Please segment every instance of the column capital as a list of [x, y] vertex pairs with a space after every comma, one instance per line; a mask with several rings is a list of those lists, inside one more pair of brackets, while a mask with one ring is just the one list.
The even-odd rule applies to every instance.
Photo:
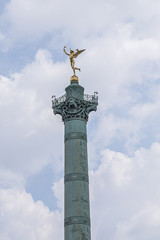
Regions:
[[89, 113], [92, 111], [96, 111], [98, 103], [98, 97], [96, 92], [95, 91], [94, 95], [90, 95], [84, 94], [84, 88], [77, 83], [72, 83], [64, 90], [66, 90], [66, 94], [59, 98], [53, 98], [52, 102], [52, 106], [54, 113], [55, 114], [59, 114], [62, 116], [62, 120], [65, 122], [71, 120], [79, 119], [87, 122], [88, 120]]

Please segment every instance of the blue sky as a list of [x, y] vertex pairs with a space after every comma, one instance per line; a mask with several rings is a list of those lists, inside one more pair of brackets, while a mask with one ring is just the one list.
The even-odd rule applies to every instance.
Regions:
[[0, 0], [0, 133], [0, 240], [40, 240], [63, 239], [63, 173], [64, 167], [63, 124], [60, 116], [54, 116], [51, 107], [51, 95], [62, 96], [72, 74], [69, 60], [63, 52], [64, 45], [73, 49], [87, 49], [76, 61], [77, 66], [82, 70], [78, 74], [80, 83], [85, 89], [85, 93], [93, 94], [96, 90], [99, 94], [99, 103], [97, 112], [90, 114], [88, 125], [88, 145], [91, 207], [92, 235], [92, 240], [100, 239], [117, 240], [160, 240], [160, 193], [159, 188], [160, 174], [160, 65], [160, 35], [159, 31], [160, 13], [160, 2], [156, 0], [129, 1], [125, 0], [92, 0], [76, 2], [72, 0], [68, 1], [60, 0], [14, 0], [6, 1]]

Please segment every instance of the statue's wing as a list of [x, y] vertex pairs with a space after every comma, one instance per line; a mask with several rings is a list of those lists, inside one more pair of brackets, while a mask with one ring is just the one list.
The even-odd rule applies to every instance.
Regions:
[[80, 54], [86, 50], [87, 49], [82, 49], [84, 50], [78, 50], [74, 53], [73, 57], [75, 58]]

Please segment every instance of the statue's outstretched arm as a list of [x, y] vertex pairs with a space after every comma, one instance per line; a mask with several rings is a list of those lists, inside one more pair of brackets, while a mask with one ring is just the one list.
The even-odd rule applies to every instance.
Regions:
[[67, 53], [65, 49], [66, 47], [65, 45], [63, 49], [63, 50], [65, 53], [65, 54], [69, 56], [70, 54]]

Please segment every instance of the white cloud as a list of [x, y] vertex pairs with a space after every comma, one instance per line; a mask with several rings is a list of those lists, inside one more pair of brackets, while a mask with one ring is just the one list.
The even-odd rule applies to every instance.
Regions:
[[[56, 166], [62, 164], [57, 164], [62, 153], [62, 148], [63, 136], [59, 136], [60, 130], [62, 134], [62, 124], [59, 117], [54, 117], [51, 108], [51, 95], [57, 92], [57, 95], [63, 95], [63, 89], [68, 84], [64, 76], [65, 71], [69, 77], [68, 63], [54, 63], [49, 53], [45, 50], [40, 50], [37, 54], [34, 61], [28, 65], [19, 73], [12, 75], [10, 79], [2, 76], [0, 81], [1, 87], [1, 94], [0, 107], [2, 115], [1, 122], [2, 130], [1, 143], [2, 151], [1, 166], [8, 171], [2, 171], [1, 176], [2, 182], [2, 187], [7, 187], [3, 185], [6, 177], [8, 187], [23, 187], [25, 183], [25, 176], [33, 174], [41, 169], [45, 165], [55, 160], [54, 165]], [[135, 157], [131, 157], [109, 150], [102, 151], [102, 161], [98, 168], [91, 176], [91, 192], [92, 222], [96, 219], [92, 229], [95, 240], [100, 233], [102, 240], [106, 235], [106, 230], [110, 239], [115, 233], [119, 236], [128, 236], [130, 229], [134, 228], [133, 219], [141, 213], [144, 204], [148, 201], [159, 206], [159, 193], [153, 194], [159, 178], [159, 144], [155, 142], [149, 150], [141, 149], [135, 152]], [[100, 94], [102, 101], [98, 116], [99, 120], [97, 124], [98, 126], [92, 133], [94, 137], [96, 145], [96, 150], [103, 149], [108, 144], [116, 138], [118, 131], [120, 137], [129, 142], [129, 137], [131, 133], [136, 135], [131, 137], [131, 145], [134, 145], [135, 137], [138, 142], [142, 134], [140, 130], [147, 119], [154, 115], [154, 119], [158, 119], [157, 110], [159, 107], [159, 97], [155, 97], [151, 103], [140, 103], [136, 105], [132, 95], [136, 90], [131, 90], [130, 86], [127, 82], [131, 73], [126, 76], [126, 70], [122, 74], [118, 80], [118, 75], [113, 79], [114, 83], [110, 88], [111, 79], [107, 89], [105, 81], [96, 83], [96, 76], [93, 76], [93, 85], [90, 80], [87, 85], [87, 79], [90, 73], [83, 71], [81, 77], [81, 82], [86, 84], [88, 89], [95, 90], [99, 85]], [[62, 210], [63, 202], [63, 194], [62, 187], [63, 181], [55, 183], [53, 189], [58, 202], [58, 207]], [[125, 107], [132, 118], [119, 117], [115, 112], [115, 106], [120, 107]], [[130, 96], [129, 108], [127, 105], [127, 97], [118, 102], [120, 95], [120, 90], [126, 86], [125, 92]], [[26, 229], [22, 227], [22, 232], [16, 228], [11, 226], [15, 235], [15, 240], [22, 236], [31, 226]], [[35, 230], [31, 231], [32, 235], [30, 238], [34, 240], [38, 236], [38, 225]], [[84, 63], [88, 66], [89, 59], [93, 59], [93, 64], [95, 59], [84, 55]], [[97, 55], [100, 49], [95, 47], [94, 53], [89, 50], [88, 54]], [[14, 213], [19, 220], [18, 209], [14, 205]], [[150, 95], [152, 100], [153, 93], [158, 91], [154, 85]], [[106, 96], [104, 89], [113, 93]], [[146, 181], [150, 188], [145, 191]], [[126, 230], [122, 230], [127, 223], [129, 226]], [[133, 67], [137, 60], [134, 61], [129, 66]], [[154, 165], [152, 166], [151, 161], [154, 155]], [[37, 204], [31, 200], [29, 204], [33, 205]], [[112, 74], [107, 70], [106, 73], [110, 77]], [[2, 236], [5, 238], [7, 233], [5, 231]], [[101, 223], [107, 223], [107, 228]], [[8, 195], [8, 191], [14, 190], [4, 190]], [[2, 223], [7, 225], [7, 220]], [[106, 57], [107, 51], [103, 53]], [[31, 218], [27, 220], [32, 223]], [[50, 232], [47, 227], [45, 231]], [[152, 184], [155, 188], [152, 191]], [[155, 174], [150, 175], [150, 171]], [[44, 208], [43, 203], [40, 208]], [[46, 237], [45, 232], [42, 236]], [[99, 63], [98, 70], [101, 67]], [[110, 103], [104, 103], [110, 100]], [[106, 110], [110, 111], [109, 115]], [[93, 132], [97, 131], [94, 136]], [[23, 194], [28, 198], [26, 193]]]
[[[53, 42], [57, 44], [64, 42], [65, 39], [79, 44], [83, 38], [94, 37], [97, 35], [101, 35], [105, 32], [114, 35], [119, 24], [124, 24], [131, 23], [133, 26], [133, 32], [143, 38], [152, 35], [159, 37], [154, 25], [159, 21], [159, 2], [155, 0], [139, 1], [137, 0], [133, 3], [125, 0], [117, 1], [87, 1], [75, 2], [72, 0], [66, 2], [62, 0], [61, 1], [53, 0], [55, 1], [46, 0], [45, 2], [41, 0], [28, 0], [27, 2], [22, 0], [11, 0], [6, 6], [5, 11], [2, 16], [1, 21], [7, 23], [7, 28], [9, 25], [9, 31], [14, 39], [24, 38], [25, 36], [27, 42], [33, 39], [41, 37], [48, 33], [52, 35], [53, 33]], [[55, 37], [57, 40], [57, 35], [59, 35], [58, 41], [54, 41]]]
[[58, 204], [57, 204], [59, 208], [63, 213], [64, 211], [64, 180], [63, 178], [61, 179], [57, 182], [54, 182], [52, 188], [52, 189], [57, 200]]
[[[160, 104], [159, 92], [160, 88], [160, 50], [159, 43], [160, 39], [158, 22], [160, 21], [160, 3], [156, 0], [138, 1], [116, 0], [86, 1], [76, 2], [70, 1], [12, 0], [7, 3], [0, 20], [3, 31], [0, 35], [1, 51], [8, 50], [12, 41], [12, 48], [34, 42], [39, 46], [41, 37], [48, 38], [47, 44], [54, 49], [62, 49], [64, 44], [74, 48], [84, 48], [88, 50], [76, 60], [76, 64], [81, 67], [82, 72], [79, 74], [80, 84], [84, 86], [86, 93], [92, 93], [97, 89], [99, 93], [99, 104], [97, 113], [90, 116], [89, 129], [89, 156], [90, 166], [96, 168], [91, 173], [91, 199], [93, 239], [105, 239], [142, 240], [147, 238], [157, 240], [160, 235], [159, 224], [160, 195], [158, 189], [159, 178], [160, 132], [159, 112]], [[33, 60], [20, 71], [9, 77], [1, 76], [0, 81], [0, 124], [1, 128], [0, 143], [0, 185], [2, 189], [8, 187], [14, 189], [2, 190], [0, 196], [2, 212], [1, 222], [4, 227], [1, 233], [1, 240], [30, 239], [57, 239], [62, 238], [61, 232], [63, 225], [57, 229], [57, 221], [63, 217], [57, 212], [51, 212], [40, 202], [35, 203], [30, 195], [22, 191], [26, 181], [26, 177], [39, 171], [47, 164], [52, 163], [55, 171], [60, 172], [63, 168], [62, 160], [63, 152], [63, 124], [60, 117], [54, 117], [51, 108], [51, 97], [54, 93], [58, 96], [63, 95], [72, 73], [68, 62], [57, 62], [57, 55], [52, 59], [49, 51], [40, 49]], [[63, 208], [63, 182], [61, 178], [52, 188], [57, 199], [59, 210]], [[56, 225], [57, 232], [51, 228]], [[32, 222], [37, 222], [37, 226]]]
[[0, 235], [0, 239], [7, 240], [18, 240], [22, 239], [26, 240], [30, 239], [34, 240], [38, 239], [43, 240], [59, 239], [63, 239], [63, 230], [62, 232], [63, 226], [62, 215], [58, 211], [50, 212], [48, 208], [40, 201], [34, 202], [30, 194], [28, 194], [24, 191], [20, 190], [12, 189], [5, 190], [1, 189], [0, 192], [0, 230], [1, 228]]
[[15, 186], [20, 189], [24, 187], [25, 183], [26, 183], [25, 178], [22, 174], [18, 174], [11, 170], [7, 169], [6, 169], [1, 166], [0, 173], [0, 187], [1, 189], [6, 188], [14, 188]]
[[1, 131], [0, 141], [1, 155], [1, 166], [9, 170], [24, 176], [41, 170], [42, 167], [50, 162], [54, 159], [58, 161], [59, 157], [62, 153], [61, 145], [57, 146], [55, 151], [53, 147], [64, 137], [60, 133], [62, 130], [62, 125], [58, 118], [54, 118], [51, 106], [51, 97], [56, 91], [56, 86], [62, 86], [64, 82], [62, 78], [63, 68], [65, 69], [65, 64], [61, 63], [52, 64], [53, 63], [47, 51], [40, 50], [37, 54], [35, 60], [24, 68], [20, 73], [12, 75], [11, 78], [7, 78], [1, 75], [0, 84], [0, 93]]
[[102, 239], [106, 239], [106, 235], [110, 239], [126, 239], [124, 240], [139, 239], [143, 240], [150, 239], [156, 239], [160, 236], [159, 225], [160, 198], [159, 185], [160, 178], [159, 173], [160, 161], [159, 163], [160, 149], [160, 143], [155, 143], [148, 149], [144, 149], [142, 148], [136, 151], [134, 157], [130, 158], [124, 154], [111, 151], [106, 149], [102, 154], [101, 164], [100, 164], [98, 169], [94, 171], [90, 171], [91, 202], [91, 210], [93, 239], [97, 239], [98, 235]]
[[[94, 171], [90, 171], [91, 208], [92, 230], [92, 236], [93, 240], [99, 236], [102, 240], [107, 238], [116, 240], [121, 239], [129, 240], [134, 239], [142, 240], [153, 239], [158, 240], [159, 233], [159, 220], [160, 202], [159, 183], [160, 179], [159, 172], [159, 167], [160, 143], [155, 143], [148, 149], [142, 148], [136, 151], [132, 158], [124, 154], [111, 151], [107, 149], [102, 152], [101, 162], [98, 169]], [[48, 208], [40, 201], [34, 202], [30, 194], [27, 194], [23, 189], [19, 190], [14, 188], [6, 190], [1, 189], [0, 194], [0, 220], [2, 228], [0, 235], [2, 240], [3, 239], [18, 240], [22, 238], [26, 240], [29, 236], [33, 240], [38, 238], [41, 240], [46, 239], [62, 239], [63, 221], [63, 178], [59, 181], [54, 183], [53, 190], [58, 202], [61, 213], [57, 211], [50, 212]]]
[[[157, 131], [159, 134], [159, 128], [154, 128], [155, 124], [159, 121], [159, 80], [160, 69], [159, 68], [159, 53], [158, 40], [155, 45], [157, 47], [153, 50], [153, 45], [151, 40], [138, 40], [124, 34], [122, 40], [119, 35], [116, 40], [105, 38], [97, 39], [98, 45], [93, 41], [88, 51], [84, 57], [83, 67], [82, 78], [88, 89], [96, 89], [99, 93], [99, 104], [97, 113], [99, 117], [94, 137], [92, 141], [96, 142], [95, 146], [97, 146], [98, 142], [101, 144], [101, 149], [109, 144], [117, 138], [121, 138], [126, 143], [125, 148], [129, 151], [135, 150], [135, 146], [140, 143], [147, 133], [146, 129], [152, 129], [152, 133], [155, 137]], [[158, 133], [156, 140], [159, 141]]]
[[[99, 32], [103, 31], [103, 28], [106, 28], [106, 16], [109, 21], [109, 16], [113, 19], [112, 15], [114, 8], [111, 3], [106, 3], [103, 1], [100, 3], [96, 1], [92, 1], [92, 4], [87, 3], [84, 1], [80, 2], [76, 2], [76, 6], [74, 1], [70, 1], [66, 2], [62, 0], [60, 1], [52, 1], [48, 0], [44, 2], [36, 0], [33, 1], [29, 0], [27, 2], [18, 0], [12, 0], [6, 5], [5, 12], [2, 17], [2, 20], [8, 21], [10, 26], [10, 33], [11, 33], [14, 38], [24, 37], [29, 36], [33, 39], [48, 33], [52, 33], [54, 30], [61, 33], [60, 35], [68, 38], [72, 33], [72, 37], [72, 38], [76, 39], [77, 33], [79, 37], [86, 34], [94, 29]], [[93, 28], [93, 20], [97, 14], [100, 16], [97, 19], [96, 23]], [[81, 18], [82, 11], [85, 17]], [[13, 35], [16, 31], [17, 35], [18, 36], [13, 36]], [[76, 8], [73, 11], [73, 6]], [[75, 36], [73, 36], [74, 31]], [[103, 2], [103, 8], [102, 4]]]
[[145, 239], [151, 239], [158, 240], [159, 238], [160, 232], [159, 234], [160, 222], [160, 205], [158, 205], [149, 203], [145, 205], [143, 209], [132, 217], [128, 222], [120, 223], [118, 226], [117, 235], [115, 238], [115, 240], [119, 239], [122, 240], [127, 240], [134, 239], [138, 240]]
[[8, 50], [11, 44], [10, 41], [4, 34], [0, 33], [0, 51], [5, 52]]

